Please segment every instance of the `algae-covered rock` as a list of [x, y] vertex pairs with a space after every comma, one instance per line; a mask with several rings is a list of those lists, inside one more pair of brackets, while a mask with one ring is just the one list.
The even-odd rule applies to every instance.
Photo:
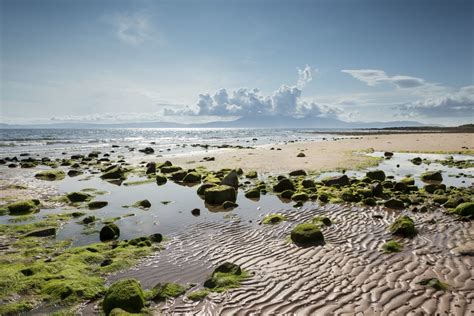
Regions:
[[315, 188], [316, 185], [314, 181], [310, 179], [306, 179], [302, 181], [301, 184], [303, 187], [308, 189], [311, 188]]
[[291, 198], [295, 192], [292, 190], [286, 190], [280, 193], [280, 197], [284, 199], [291, 199]]
[[210, 188], [217, 186], [217, 184], [211, 183], [205, 183], [203, 184], [198, 188], [197, 193], [198, 195], [203, 196], [204, 196], [205, 191]]
[[418, 283], [418, 284], [426, 286], [431, 287], [439, 291], [443, 291], [447, 289], [448, 287], [448, 285], [446, 283], [442, 282], [436, 278], [427, 278], [429, 279], [424, 279], [419, 282]]
[[44, 237], [55, 236], [56, 234], [56, 228], [52, 227], [47, 227], [49, 228], [44, 228], [30, 232], [25, 235], [27, 237]]
[[179, 284], [175, 283], [163, 283], [165, 284], [158, 283], [152, 290], [152, 299], [156, 301], [163, 301], [170, 298], [175, 298], [185, 293], [187, 289], [183, 286]]
[[197, 290], [190, 293], [186, 296], [189, 300], [195, 301], [199, 301], [203, 299], [208, 296], [209, 292], [208, 290], [202, 289], [201, 290]]
[[422, 158], [418, 157], [416, 157], [410, 160], [413, 164], [417, 165], [421, 165], [422, 161]]
[[160, 170], [163, 174], [173, 173], [178, 171], [182, 169], [181, 167], [177, 166], [169, 165], [171, 166], [163, 165]]
[[427, 192], [432, 194], [433, 193], [438, 190], [446, 191], [446, 185], [442, 184], [430, 183], [432, 184], [427, 184], [424, 186], [424, 190]]
[[268, 214], [270, 215], [266, 215], [262, 221], [263, 224], [271, 225], [275, 225], [287, 220], [286, 216], [285, 216], [281, 214]]
[[364, 198], [362, 201], [363, 204], [369, 206], [375, 206], [376, 204], [376, 200], [372, 197], [367, 197], [369, 198]]
[[60, 180], [64, 179], [65, 175], [65, 173], [61, 170], [44, 170], [46, 171], [42, 171], [35, 174], [35, 178], [42, 180], [53, 181]]
[[171, 172], [170, 178], [174, 181], [182, 181], [187, 174], [187, 172], [183, 170], [179, 170], [172, 173]]
[[149, 174], [155, 174], [156, 172], [156, 163], [154, 162], [149, 162], [148, 164], [147, 162], [145, 169], [146, 167], [146, 172], [144, 172], [148, 175]]
[[83, 174], [83, 171], [74, 169], [72, 169], [68, 171], [67, 175], [70, 177], [75, 177]]
[[[8, 211], [10, 215], [24, 215], [33, 213], [39, 211], [39, 201], [35, 200], [28, 200], [24, 201], [20, 201], [11, 203], [6, 206], [6, 208]], [[38, 203], [35, 202], [37, 201]]]
[[133, 207], [142, 208], [150, 208], [151, 206], [151, 202], [149, 200], [145, 199], [146, 200], [140, 200], [134, 203], [133, 206]]
[[459, 215], [460, 216], [470, 218], [474, 218], [474, 202], [466, 202], [458, 205], [455, 210], [455, 213]]
[[236, 170], [232, 170], [223, 178], [220, 184], [223, 185], [232, 186], [230, 187], [237, 188], [239, 185], [239, 179], [238, 181], [239, 174]]
[[468, 202], [462, 197], [450, 197], [447, 202], [445, 202], [443, 206], [446, 208], [454, 208], [458, 206], [460, 204], [464, 202]]
[[373, 180], [385, 181], [386, 176], [384, 172], [385, 171], [379, 170], [371, 170], [373, 171], [368, 171], [366, 174], [367, 177]]
[[321, 231], [319, 226], [312, 223], [303, 223], [295, 226], [291, 232], [290, 238], [294, 243], [304, 245], [316, 244], [320, 244], [324, 243], [324, 237]]
[[253, 171], [249, 171], [246, 175], [246, 178], [250, 179], [254, 179], [258, 177], [258, 176], [257, 172], [252, 170]]
[[427, 181], [439, 181], [437, 182], [443, 181], [443, 178], [441, 172], [437, 171], [427, 171], [429, 172], [425, 172], [420, 175], [421, 180], [426, 182]]
[[258, 188], [254, 188], [245, 192], [245, 197], [251, 199], [256, 199], [260, 198], [260, 190]]
[[228, 289], [232, 288], [236, 288], [240, 286], [241, 281], [248, 277], [246, 273], [242, 270], [240, 266], [230, 262], [225, 262], [217, 267], [213, 272], [210, 278], [207, 279], [204, 283], [204, 287], [216, 292], [222, 292]]
[[405, 207], [405, 205], [403, 201], [396, 199], [388, 199], [384, 204], [385, 207], [393, 209], [401, 209]]
[[106, 201], [93, 201], [88, 203], [88, 208], [92, 210], [95, 209], [100, 209], [108, 205], [108, 202]]
[[147, 147], [143, 149], [139, 149], [138, 151], [146, 154], [152, 154], [154, 153], [154, 149], [150, 147]]
[[183, 182], [186, 183], [199, 183], [201, 180], [201, 175], [198, 173], [194, 171], [192, 172], [187, 173], [185, 177], [183, 178]]
[[222, 207], [225, 209], [229, 209], [238, 207], [238, 204], [234, 202], [230, 201], [224, 201], [226, 202], [222, 203]]
[[339, 197], [344, 201], [349, 202], [357, 202], [361, 200], [361, 197], [356, 193], [354, 193], [351, 189], [347, 188], [345, 189], [344, 189], [339, 193]]
[[294, 191], [295, 189], [294, 183], [289, 179], [285, 178], [282, 178], [277, 184], [273, 186], [273, 190], [278, 193], [288, 190]]
[[309, 198], [308, 194], [304, 192], [295, 192], [291, 197], [292, 200], [295, 201], [299, 201], [304, 202], [308, 200]]
[[389, 240], [391, 241], [387, 241], [386, 243], [382, 245], [382, 249], [384, 253], [392, 253], [399, 252], [402, 250], [403, 246], [399, 243], [393, 240]]
[[306, 176], [307, 174], [304, 170], [300, 169], [292, 171], [288, 174], [291, 176]]
[[214, 186], [207, 188], [204, 192], [204, 196], [205, 202], [206, 202], [212, 205], [220, 205], [227, 201], [235, 202], [236, 200], [236, 191], [233, 187], [226, 185], [216, 185], [218, 186]]
[[332, 225], [332, 221], [326, 216], [321, 215], [313, 217], [312, 222], [314, 224], [322, 226], [326, 226], [328, 227]]
[[100, 232], [100, 240], [102, 241], [106, 241], [116, 239], [120, 236], [120, 230], [118, 226], [112, 223], [110, 224], [108, 224], [103, 227]]
[[103, 170], [103, 172], [100, 177], [101, 179], [108, 180], [122, 180], [126, 179], [125, 171], [124, 171], [120, 165], [113, 165]]
[[417, 233], [417, 231], [415, 227], [414, 222], [410, 217], [406, 216], [402, 216], [398, 218], [390, 225], [389, 230], [392, 234], [410, 238], [414, 237]]
[[409, 185], [414, 185], [415, 183], [415, 181], [413, 177], [407, 177], [403, 178], [399, 181], [401, 182], [408, 186]]
[[104, 298], [102, 306], [104, 311], [106, 315], [109, 315], [112, 310], [116, 308], [119, 308], [127, 312], [134, 313], [139, 313], [144, 306], [145, 308], [145, 300], [143, 291], [140, 284], [137, 280], [133, 279], [124, 279], [116, 282], [110, 286]]
[[341, 186], [345, 186], [350, 184], [350, 181], [347, 175], [344, 174], [344, 175], [329, 177], [325, 178], [321, 180], [324, 185], [327, 186], [336, 186], [334, 185]]
[[89, 194], [82, 192], [71, 192], [67, 194], [66, 193], [66, 198], [71, 202], [83, 202], [88, 200], [92, 198], [91, 197]]
[[371, 185], [370, 187], [374, 196], [379, 196], [383, 195], [383, 186], [380, 182], [376, 182], [372, 184]]
[[95, 222], [96, 218], [95, 216], [89, 216], [85, 217], [82, 221], [83, 224], [89, 224]]
[[162, 174], [156, 174], [156, 182], [158, 185], [162, 185], [166, 183], [167, 181], [167, 177]]

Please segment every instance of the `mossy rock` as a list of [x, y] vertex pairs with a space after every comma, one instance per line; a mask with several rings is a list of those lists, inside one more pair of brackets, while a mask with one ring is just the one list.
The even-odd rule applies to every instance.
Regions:
[[217, 184], [213, 183], [203, 183], [197, 190], [197, 194], [201, 196], [203, 196], [205, 195], [205, 191], [210, 188], [217, 186]]
[[358, 194], [365, 198], [372, 197], [373, 195], [373, 193], [371, 189], [367, 188], [360, 188], [362, 189], [357, 189], [357, 194]]
[[310, 199], [307, 193], [303, 192], [295, 192], [291, 197], [292, 200], [295, 201], [299, 201], [304, 202]]
[[401, 182], [408, 186], [409, 185], [414, 185], [415, 183], [415, 181], [413, 177], [407, 177], [403, 178], [399, 181]]
[[156, 182], [158, 185], [162, 185], [167, 183], [167, 177], [162, 174], [156, 174]]
[[150, 208], [151, 206], [151, 202], [149, 200], [145, 199], [146, 200], [140, 200], [134, 203], [133, 206], [133, 207], [142, 208]]
[[425, 182], [430, 181], [435, 181], [439, 182], [443, 181], [443, 178], [441, 172], [437, 171], [427, 171], [429, 172], [425, 172], [420, 175], [420, 179]]
[[216, 185], [218, 186], [214, 186], [207, 188], [204, 192], [204, 196], [205, 202], [206, 202], [212, 205], [220, 205], [227, 201], [235, 202], [236, 200], [236, 195], [237, 197], [236, 191], [233, 187], [226, 185]]
[[145, 299], [143, 291], [140, 284], [137, 280], [131, 279], [125, 279], [116, 282], [110, 286], [104, 298], [102, 306], [104, 311], [107, 316], [113, 309], [118, 308], [130, 313], [139, 313], [145, 306]]
[[433, 184], [427, 184], [424, 186], [424, 190], [429, 193], [432, 194], [436, 191], [439, 190], [446, 191], [446, 185], [442, 184], [437, 184], [431, 183]]
[[392, 234], [404, 237], [412, 238], [413, 237], [417, 234], [417, 231], [415, 227], [414, 222], [410, 217], [406, 216], [402, 216], [398, 218], [390, 225], [389, 230]]
[[223, 208], [225, 209], [229, 209], [238, 207], [238, 204], [234, 202], [230, 201], [225, 201], [222, 205]]
[[375, 206], [377, 204], [375, 199], [372, 197], [367, 197], [369, 198], [364, 198], [362, 201], [363, 204], [369, 206]]
[[260, 198], [260, 190], [256, 188], [254, 188], [245, 192], [245, 197], [251, 199], [256, 199]]
[[93, 201], [88, 203], [88, 208], [92, 210], [96, 209], [100, 209], [108, 205], [108, 202], [106, 201]]
[[393, 240], [388, 241], [382, 245], [382, 249], [384, 253], [391, 253], [400, 252], [404, 246], [399, 243]]
[[186, 296], [189, 300], [195, 301], [199, 301], [204, 299], [204, 298], [208, 296], [209, 292], [209, 290], [201, 289], [202, 290], [197, 290], [190, 293]]
[[183, 182], [186, 183], [199, 183], [201, 180], [201, 175], [199, 173], [195, 172], [188, 172], [184, 178], [183, 177]]
[[269, 225], [275, 225], [287, 220], [286, 216], [285, 216], [281, 214], [268, 214], [270, 215], [266, 215], [262, 221], [262, 224]]
[[46, 171], [42, 171], [35, 174], [35, 178], [42, 180], [50, 181], [54, 181], [61, 180], [65, 178], [65, 173], [61, 170], [44, 170]]
[[448, 201], [448, 197], [443, 195], [436, 195], [434, 196], [433, 197], [433, 202], [440, 204], [443, 204], [447, 202]]
[[247, 273], [241, 269], [241, 267], [233, 263], [225, 262], [217, 267], [213, 272], [210, 278], [207, 279], [204, 283], [204, 287], [212, 291], [217, 292], [222, 292], [232, 288], [236, 288], [240, 287], [240, 282], [248, 277]]
[[280, 193], [280, 197], [286, 199], [291, 199], [291, 197], [296, 193], [292, 190], [286, 190]]
[[178, 166], [174, 166], [170, 165], [171, 166], [162, 166], [160, 169], [161, 173], [165, 174], [172, 173], [176, 172], [182, 169], [182, 168]]
[[92, 223], [96, 221], [96, 217], [94, 216], [88, 216], [86, 217], [82, 220], [83, 225], [84, 224], [88, 224]]
[[170, 178], [174, 181], [182, 181], [185, 177], [187, 174], [187, 172], [183, 170], [179, 170], [170, 174]]
[[422, 158], [418, 157], [416, 157], [410, 160], [413, 164], [417, 165], [421, 165], [422, 161]]
[[304, 170], [300, 169], [292, 171], [288, 174], [291, 176], [306, 176], [307, 174]]
[[176, 283], [166, 283], [162, 284], [157, 284], [152, 290], [152, 299], [155, 301], [163, 301], [170, 298], [175, 298], [185, 293], [186, 291], [186, 287]]
[[126, 179], [125, 171], [118, 165], [112, 165], [104, 170], [100, 178], [106, 180], [122, 180]]
[[365, 176], [373, 180], [384, 181], [386, 177], [384, 171], [380, 170], [371, 170], [373, 171], [368, 171]]
[[105, 241], [117, 239], [120, 235], [120, 230], [118, 226], [112, 223], [110, 224], [108, 224], [103, 227], [100, 232], [100, 239], [101, 241]]
[[239, 185], [239, 174], [240, 174], [239, 170], [232, 170], [228, 173], [227, 173], [225, 177], [221, 180], [220, 184], [223, 185], [232, 186], [230, 187], [237, 188]]
[[315, 188], [316, 185], [314, 181], [310, 179], [303, 179], [305, 180], [301, 181], [301, 185], [305, 188], [309, 189], [310, 188]]
[[325, 178], [321, 180], [324, 185], [327, 186], [343, 186], [350, 185], [350, 181], [347, 175], [344, 174], [344, 175], [329, 177]]
[[277, 184], [273, 186], [273, 190], [278, 193], [288, 190], [294, 191], [295, 189], [294, 183], [289, 179], [286, 178], [282, 178]]
[[474, 202], [466, 202], [458, 205], [455, 210], [455, 213], [462, 217], [470, 218], [474, 218]]
[[295, 226], [291, 232], [290, 237], [292, 241], [296, 244], [303, 245], [320, 244], [324, 244], [324, 237], [321, 231], [319, 226], [312, 223], [303, 223]]
[[405, 206], [404, 202], [398, 199], [388, 199], [384, 204], [385, 207], [393, 209], [403, 209]]
[[407, 191], [407, 187], [408, 188], [406, 184], [402, 182], [396, 182], [393, 188], [393, 190], [399, 192], [403, 192]]
[[339, 193], [339, 197], [344, 201], [349, 202], [357, 202], [361, 200], [361, 198], [358, 194], [354, 193], [351, 189], [347, 188], [345, 188]]
[[325, 193], [321, 193], [320, 195], [319, 193], [318, 200], [324, 203], [327, 203], [329, 200], [329, 195]]
[[448, 199], [449, 200], [442, 205], [446, 208], [455, 208], [460, 204], [464, 202], [468, 202], [462, 197], [452, 197]]
[[448, 285], [446, 283], [442, 282], [436, 278], [427, 278], [429, 279], [424, 279], [417, 283], [421, 285], [430, 287], [435, 289], [439, 291], [443, 291], [447, 289], [448, 287]]
[[326, 216], [321, 215], [313, 217], [312, 222], [314, 224], [322, 226], [326, 226], [328, 227], [332, 225], [332, 221]]
[[258, 177], [258, 176], [257, 172], [252, 170], [253, 171], [249, 171], [246, 175], [246, 178], [250, 179], [254, 179]]
[[71, 202], [75, 203], [76, 202], [82, 202], [87, 201], [91, 199], [91, 197], [89, 194], [81, 192], [73, 192], [66, 194], [66, 198]]
[[39, 211], [39, 201], [37, 200], [28, 200], [24, 201], [20, 201], [11, 203], [6, 206], [6, 208], [8, 211], [10, 215], [25, 215], [37, 212]]

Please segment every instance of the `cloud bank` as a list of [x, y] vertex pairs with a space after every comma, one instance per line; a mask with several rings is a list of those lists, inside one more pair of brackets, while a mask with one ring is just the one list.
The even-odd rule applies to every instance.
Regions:
[[424, 80], [420, 78], [408, 76], [401, 75], [389, 76], [382, 70], [363, 69], [359, 69], [355, 70], [345, 69], [340, 72], [346, 73], [350, 75], [356, 79], [365, 83], [370, 86], [374, 86], [383, 83], [387, 83], [395, 85], [398, 88], [412, 88], [421, 86], [425, 84]]

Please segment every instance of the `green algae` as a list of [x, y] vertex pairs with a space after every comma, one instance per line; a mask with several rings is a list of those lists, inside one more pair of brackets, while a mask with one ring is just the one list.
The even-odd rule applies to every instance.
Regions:
[[384, 253], [393, 253], [402, 251], [403, 245], [394, 240], [390, 240], [381, 246]]

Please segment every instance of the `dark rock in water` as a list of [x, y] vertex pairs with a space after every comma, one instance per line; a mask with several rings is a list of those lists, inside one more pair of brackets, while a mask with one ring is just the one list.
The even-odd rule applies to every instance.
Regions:
[[146, 174], [155, 174], [156, 172], [156, 163], [154, 162], [150, 162], [146, 164]]
[[421, 180], [425, 182], [428, 181], [435, 181], [439, 182], [443, 181], [443, 176], [442, 178], [441, 172], [437, 171], [427, 171], [429, 172], [425, 172], [420, 175]]
[[394, 155], [393, 152], [384, 152], [384, 157], [390, 158]]
[[153, 148], [149, 147], [145, 147], [147, 148], [141, 149], [138, 151], [146, 154], [153, 154], [155, 152]]
[[89, 200], [91, 197], [90, 195], [82, 192], [72, 192], [65, 195], [70, 202], [81, 202]]
[[171, 172], [170, 178], [174, 181], [180, 181], [184, 179], [187, 174], [187, 172], [183, 170], [179, 170], [172, 173]]
[[316, 185], [314, 181], [310, 179], [306, 179], [302, 181], [301, 184], [304, 188], [315, 188]]
[[163, 239], [163, 235], [159, 233], [154, 233], [156, 234], [153, 234], [149, 236], [149, 240], [156, 243], [160, 243]]
[[212, 183], [206, 183], [202, 184], [199, 188], [198, 187], [197, 194], [203, 196], [206, 189], [207, 190], [209, 188], [217, 186], [216, 184]]
[[0, 159], [0, 165], [6, 164], [6, 161], [4, 159]]
[[37, 204], [36, 201], [38, 200], [28, 200], [24, 201], [19, 201], [8, 204], [6, 207], [10, 215], [24, 215], [32, 213], [39, 211], [38, 204], [39, 206], [39, 200]]
[[120, 236], [120, 230], [118, 226], [114, 224], [108, 224], [102, 228], [100, 232], [100, 240], [102, 241], [106, 241], [116, 239]]
[[290, 172], [289, 175], [292, 176], [306, 176], [307, 174], [304, 170], [300, 169], [299, 170], [295, 170]]
[[96, 219], [95, 216], [88, 216], [86, 217], [81, 221], [85, 224], [89, 224], [95, 222]]
[[399, 192], [403, 192], [407, 190], [407, 185], [405, 183], [401, 182], [396, 182], [394, 186], [394, 190]]
[[238, 179], [239, 175], [237, 171], [236, 170], [232, 170], [222, 179], [221, 184], [221, 185], [225, 185], [230, 186], [236, 188], [239, 186], [239, 181]]
[[308, 194], [304, 192], [295, 192], [291, 197], [292, 200], [295, 201], [299, 201], [304, 202], [308, 200], [309, 198]]
[[428, 184], [424, 186], [424, 190], [427, 192], [432, 194], [433, 193], [438, 190], [446, 191], [446, 185], [442, 184]]
[[93, 201], [88, 203], [88, 208], [91, 209], [99, 209], [104, 207], [108, 205], [108, 202], [106, 201]]
[[8, 168], [16, 168], [17, 166], [17, 165], [13, 163], [9, 163], [11, 164], [8, 164]]
[[149, 200], [145, 199], [146, 200], [141, 200], [136, 202], [133, 206], [135, 207], [144, 208], [150, 208], [151, 206], [151, 204]]
[[166, 183], [167, 182], [167, 178], [162, 174], [156, 174], [156, 181], [157, 185], [162, 185]]
[[192, 172], [188, 172], [184, 178], [183, 177], [183, 182], [186, 183], [199, 183], [201, 180], [201, 175], [198, 173], [194, 171]]
[[422, 159], [420, 157], [416, 157], [410, 160], [413, 164], [417, 165], [421, 165], [422, 163]]
[[303, 153], [301, 151], [296, 157], [300, 158], [305, 157], [307, 156]]
[[371, 170], [373, 171], [368, 171], [366, 174], [367, 177], [373, 180], [375, 180], [384, 181], [386, 177], [384, 171], [380, 170]]
[[50, 228], [45, 228], [28, 233], [24, 236], [29, 237], [42, 237], [55, 236], [56, 234], [56, 228], [52, 227]]
[[290, 237], [293, 242], [297, 244], [303, 245], [318, 244], [324, 244], [324, 237], [321, 231], [320, 226], [312, 223], [303, 223], [295, 226], [291, 232]]
[[238, 207], [238, 204], [234, 203], [236, 202], [229, 201], [225, 201], [222, 205], [224, 209], [228, 209]]
[[182, 168], [178, 166], [167, 166], [165, 165], [160, 168], [161, 172], [165, 174], [169, 173], [173, 173], [182, 170]]
[[39, 173], [35, 174], [35, 178], [42, 180], [52, 181], [65, 179], [63, 178], [65, 177], [65, 173], [61, 170], [44, 170], [46, 171], [37, 172]]
[[73, 177], [78, 176], [82, 174], [83, 174], [83, 172], [79, 170], [78, 170], [73, 169], [69, 170], [67, 174], [69, 177]]
[[196, 208], [192, 210], [191, 213], [193, 216], [200, 216], [200, 209]]
[[236, 191], [233, 187], [225, 185], [221, 185], [217, 186], [213, 186], [208, 188], [204, 191], [204, 198], [206, 202], [212, 205], [220, 205], [227, 201], [235, 202], [236, 200]]
[[389, 199], [391, 200], [387, 200], [384, 204], [385, 207], [395, 209], [401, 209], [405, 206], [403, 201], [396, 199]]
[[260, 198], [260, 190], [258, 188], [254, 188], [254, 189], [249, 190], [245, 192], [245, 197], [251, 199], [256, 199]]
[[280, 193], [280, 197], [286, 199], [291, 199], [291, 198], [295, 192], [296, 191], [290, 190], [286, 190]]
[[145, 299], [143, 291], [140, 284], [137, 280], [133, 279], [123, 279], [116, 282], [110, 286], [104, 298], [102, 306], [104, 311], [106, 315], [109, 315], [112, 310], [116, 308], [119, 308], [129, 313], [139, 313], [145, 306]]
[[118, 179], [122, 180], [126, 178], [125, 173], [125, 171], [118, 165], [112, 165], [104, 170], [104, 171], [100, 177], [103, 179], [107, 180], [110, 179]]
[[290, 179], [284, 178], [277, 183], [277, 184], [273, 186], [273, 190], [278, 193], [288, 190], [294, 191], [295, 189], [295, 187], [293, 183]]
[[410, 217], [406, 216], [401, 216], [395, 220], [395, 222], [390, 225], [389, 230], [392, 234], [410, 238], [415, 236], [417, 233], [417, 231], [415, 227], [414, 222]]
[[347, 175], [341, 175], [339, 176], [329, 177], [321, 180], [325, 186], [331, 186], [336, 185], [341, 186], [345, 186], [350, 184], [350, 181]]

